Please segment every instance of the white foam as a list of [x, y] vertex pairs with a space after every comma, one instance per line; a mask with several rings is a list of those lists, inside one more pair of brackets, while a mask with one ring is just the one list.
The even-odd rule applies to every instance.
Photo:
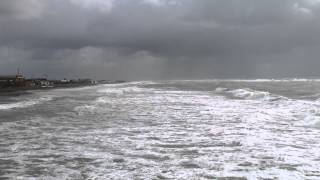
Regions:
[[239, 98], [249, 100], [274, 100], [282, 98], [285, 98], [283, 97], [269, 93], [270, 92], [258, 91], [250, 89], [235, 89], [237, 90], [231, 90], [226, 92], [229, 93], [233, 96], [237, 98]]
[[215, 89], [215, 92], [219, 93], [224, 92], [228, 90], [228, 88], [219, 87]]
[[[217, 179], [221, 177], [244, 177], [248, 179], [315, 179], [320, 165], [318, 160], [320, 147], [318, 141], [319, 129], [305, 127], [305, 126], [316, 127], [319, 121], [320, 102], [289, 99], [283, 98], [276, 102], [265, 101], [279, 96], [268, 92], [258, 91], [250, 89], [241, 89], [229, 90], [225, 88], [217, 88], [218, 95], [207, 91], [172, 91], [156, 89], [123, 86], [99, 86], [101, 94], [90, 101], [86, 100], [73, 110], [84, 116], [76, 116], [74, 125], [68, 121], [63, 125], [74, 130], [53, 134], [61, 141], [66, 140], [68, 145], [59, 146], [64, 157], [72, 157], [79, 154], [90, 159], [94, 159], [98, 166], [93, 166], [87, 163], [85, 169], [90, 172], [89, 177], [100, 179], [155, 179], [160, 176], [172, 179], [204, 179], [204, 175]], [[62, 174], [66, 176], [55, 176], [61, 179], [67, 179], [82, 178], [78, 176], [72, 176], [70, 172], [78, 175], [84, 170], [80, 168], [72, 171], [65, 169], [53, 172], [53, 175]], [[61, 122], [61, 117], [55, 117], [49, 121], [45, 119], [41, 120], [39, 124], [52, 128]], [[7, 129], [8, 133], [18, 133], [15, 122], [12, 122], [12, 129]], [[65, 166], [57, 166], [54, 162], [43, 165], [52, 169]], [[93, 127], [88, 130], [76, 125], [81, 125], [85, 122]], [[44, 132], [40, 142], [51, 143]], [[220, 95], [225, 93], [241, 99], [228, 98]], [[37, 133], [45, 128], [32, 131], [30, 126], [26, 126], [28, 131]], [[97, 119], [93, 124], [89, 124], [88, 119]], [[54, 152], [58, 152], [53, 148], [45, 148]], [[22, 163], [26, 163], [29, 159], [21, 159]], [[119, 161], [112, 161], [116, 158], [122, 159]], [[39, 151], [29, 151], [34, 154]], [[37, 123], [39, 120], [33, 119]]]
[[220, 79], [219, 81], [223, 81], [238, 82], [319, 82], [320, 80], [320, 79], [311, 79], [295, 78], [287, 78], [283, 79], [223, 79], [225, 80]]
[[256, 83], [263, 82], [320, 82], [320, 79], [312, 79], [294, 78], [285, 78], [281, 79], [211, 79], [193, 80], [174, 80], [168, 81], [172, 83], [179, 82], [177, 83], [186, 82], [221, 82], [258, 82]]
[[95, 113], [97, 111], [97, 107], [93, 105], [85, 105], [81, 106], [78, 106], [73, 109], [80, 115], [82, 115], [88, 113]]
[[109, 87], [111, 86], [107, 87], [109, 86], [102, 88], [104, 89], [100, 89], [99, 88], [98, 93], [113, 94], [120, 94], [129, 93], [140, 92], [142, 91], [141, 88], [137, 87], [138, 86], [126, 87]]
[[320, 128], [320, 117], [312, 114], [311, 115], [307, 115], [304, 119], [305, 123], [304, 121], [304, 125], [317, 128]]
[[45, 102], [50, 101], [54, 98], [50, 96], [44, 96], [46, 97], [41, 97], [38, 99], [32, 99], [24, 101], [14, 103], [4, 104], [0, 104], [0, 110], [9, 110], [19, 108], [24, 108], [38, 104]]

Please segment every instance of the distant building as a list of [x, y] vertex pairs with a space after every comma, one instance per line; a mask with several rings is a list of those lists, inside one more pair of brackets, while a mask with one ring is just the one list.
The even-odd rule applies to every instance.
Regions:
[[0, 87], [22, 87], [26, 85], [26, 81], [24, 77], [22, 75], [18, 74], [14, 76], [0, 76]]
[[36, 83], [31, 79], [26, 80], [26, 84], [25, 82], [26, 86], [27, 87], [36, 87]]
[[40, 81], [41, 88], [42, 87], [49, 87], [53, 85], [53, 83], [52, 83], [48, 80], [46, 79], [44, 79]]
[[91, 84], [94, 85], [98, 84], [98, 81], [95, 80], [91, 80]]
[[30, 86], [45, 87], [51, 87], [53, 84], [54, 83], [50, 81], [45, 78], [40, 78], [38, 79], [30, 79]]
[[25, 86], [25, 81], [26, 81], [24, 77], [22, 75], [18, 74], [15, 76], [15, 85], [20, 87]]
[[36, 89], [40, 88], [61, 87], [77, 87], [81, 86], [94, 85], [99, 83], [90, 79], [80, 79], [70, 80], [66, 79], [58, 80], [48, 80], [47, 78], [43, 78], [25, 79], [25, 77], [24, 76], [20, 74], [20, 70], [18, 69], [16, 75], [10, 76], [0, 76], [0, 88], [12, 88], [19, 87], [16, 89]]
[[62, 83], [70, 83], [71, 80], [69, 80], [65, 78], [59, 81]]

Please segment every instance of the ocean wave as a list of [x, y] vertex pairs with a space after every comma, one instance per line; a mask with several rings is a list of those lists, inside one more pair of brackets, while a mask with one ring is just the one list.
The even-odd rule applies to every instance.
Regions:
[[256, 83], [265, 82], [320, 82], [320, 79], [312, 78], [314, 79], [298, 78], [285, 78], [281, 79], [210, 79], [192, 80], [173, 80], [167, 81], [165, 82], [175, 83], [179, 83], [183, 82], [187, 83], [194, 82], [203, 82], [201, 83], [210, 82], [258, 82]]
[[311, 115], [307, 115], [304, 119], [304, 125], [307, 126], [315, 128], [320, 128], [320, 116], [315, 115], [313, 114], [309, 114]]
[[228, 93], [231, 93], [234, 97], [239, 98], [251, 100], [261, 99], [265, 100], [263, 99], [269, 99], [271, 96], [272, 95], [268, 92], [259, 91], [255, 91], [250, 89], [238, 89], [234, 90], [228, 91]]
[[215, 92], [220, 93], [228, 91], [228, 88], [219, 87], [215, 89]]
[[282, 79], [217, 79], [217, 81], [221, 81], [238, 82], [319, 82], [320, 80], [320, 79], [311, 79], [295, 78], [286, 78]]
[[304, 126], [314, 128], [320, 128], [320, 112], [319, 105], [317, 102], [307, 101], [297, 101], [295, 107], [292, 107], [292, 109], [299, 109], [300, 115], [299, 117], [299, 115], [296, 117], [299, 121], [297, 123], [298, 126]]
[[40, 104], [44, 102], [50, 101], [54, 99], [53, 98], [52, 96], [44, 96], [46, 97], [41, 97], [37, 99], [32, 99], [24, 101], [17, 102], [13, 103], [5, 104], [0, 104], [0, 110], [8, 110], [20, 108], [24, 108], [35, 105]]
[[93, 105], [85, 105], [81, 106], [78, 106], [73, 109], [78, 113], [76, 114], [81, 115], [89, 113], [94, 114], [92, 113], [97, 113], [97, 107]]
[[[26, 164], [33, 164], [30, 169], [38, 172], [39, 162], [50, 161], [50, 163], [42, 163], [44, 168], [54, 170], [49, 174], [45, 171], [33, 175], [47, 179], [53, 178], [64, 179], [81, 179], [84, 172], [91, 172], [84, 175], [90, 179], [135, 179], [244, 179], [317, 179], [319, 166], [318, 154], [320, 147], [317, 143], [320, 123], [320, 101], [289, 98], [271, 102], [267, 100], [281, 97], [266, 88], [260, 91], [243, 87], [219, 84], [220, 87], [213, 91], [214, 84], [204, 91], [186, 90], [182, 88], [170, 89], [172, 85], [162, 89], [155, 89], [146, 87], [110, 86], [103, 86], [91, 91], [86, 90], [70, 97], [59, 93], [52, 103], [52, 108], [59, 107], [55, 111], [56, 117], [47, 117], [47, 109], [38, 111], [21, 121], [12, 121], [3, 123], [0, 130], [6, 141], [4, 150], [1, 155], [5, 157], [18, 157], [12, 159], [12, 163], [1, 167], [9, 176], [14, 178], [24, 172]], [[88, 93], [94, 94], [88, 98]], [[12, 171], [13, 165], [17, 170]], [[12, 116], [17, 114], [13, 111]], [[102, 93], [97, 93], [99, 89]]]
[[136, 86], [131, 86], [133, 87], [126, 87], [122, 88], [116, 87], [107, 87], [106, 89], [106, 87], [102, 89], [100, 89], [97, 91], [98, 93], [111, 94], [118, 94], [131, 93], [140, 92], [144, 91], [140, 88]]
[[285, 98], [284, 97], [270, 93], [271, 92], [253, 90], [248, 88], [244, 89], [240, 89], [230, 90], [227, 88], [219, 87], [214, 91], [217, 93], [224, 93], [228, 95], [231, 95], [232, 97], [247, 100], [261, 100], [272, 101], [277, 100]]

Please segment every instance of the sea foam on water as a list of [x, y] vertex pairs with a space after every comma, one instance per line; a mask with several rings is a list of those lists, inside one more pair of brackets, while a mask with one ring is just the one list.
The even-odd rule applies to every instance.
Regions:
[[206, 179], [228, 178], [233, 179], [275, 179], [320, 179], [319, 142], [320, 132], [319, 98], [313, 96], [320, 93], [309, 91], [319, 86], [320, 82], [310, 81], [241, 81], [211, 80], [205, 81], [137, 82], [114, 85], [102, 85], [83, 89], [36, 92], [29, 100], [17, 98], [17, 102], [0, 105], [0, 118], [7, 118], [1, 124], [0, 138], [3, 143], [0, 154], [1, 169], [0, 177], [7, 178], [21, 177], [22, 179], [39, 178], [79, 179], [89, 177], [100, 179]]

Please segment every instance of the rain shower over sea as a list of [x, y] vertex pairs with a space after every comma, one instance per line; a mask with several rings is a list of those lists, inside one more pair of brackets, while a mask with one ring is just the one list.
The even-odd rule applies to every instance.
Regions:
[[210, 80], [188, 81], [151, 81], [114, 84], [68, 89], [57, 89], [46, 91], [37, 90], [16, 96], [0, 96], [0, 179], [124, 179], [265, 179], [320, 179], [320, 80], [294, 79], [290, 80]]

